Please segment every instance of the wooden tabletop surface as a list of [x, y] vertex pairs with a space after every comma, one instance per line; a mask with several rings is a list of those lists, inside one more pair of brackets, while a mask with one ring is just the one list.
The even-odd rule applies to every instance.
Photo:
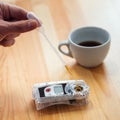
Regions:
[[[26, 33], [22, 34], [16, 39], [16, 43], [11, 47], [0, 47], [0, 120], [120, 120], [120, 6], [120, 0], [4, 0], [10, 3], [15, 4], [28, 10], [28, 11], [32, 11], [42, 20], [46, 33], [56, 49], [60, 41], [66, 40], [70, 31], [75, 28], [79, 27], [88, 26], [96, 26], [101, 27], [109, 31], [111, 36], [111, 45], [110, 50], [108, 55], [104, 61], [100, 66], [91, 69], [82, 67], [73, 59], [63, 55], [60, 52], [60, 54], [70, 68], [72, 75], [69, 74], [66, 70], [64, 66], [41, 34], [36, 30]], [[77, 107], [61, 105], [50, 107], [37, 112], [34, 102], [32, 99], [32, 84], [50, 81], [66, 80], [70, 80], [72, 79], [81, 79], [85, 80], [90, 87], [89, 103], [86, 105], [81, 107]]]

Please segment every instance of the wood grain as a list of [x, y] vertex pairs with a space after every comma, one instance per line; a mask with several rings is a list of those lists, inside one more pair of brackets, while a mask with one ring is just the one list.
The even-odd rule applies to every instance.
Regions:
[[[4, 0], [10, 3], [15, 4], [28, 10], [28, 11], [32, 11], [42, 20], [46, 33], [56, 49], [60, 41], [67, 39], [69, 32], [75, 28], [85, 26], [97, 26], [102, 27], [109, 31], [111, 35], [112, 42], [110, 50], [108, 55], [103, 64], [95, 68], [88, 69], [80, 66], [74, 59], [61, 55], [69, 66], [72, 72], [72, 76], [68, 73], [59, 59], [41, 34], [36, 30], [23, 34], [17, 38], [14, 46], [8, 48], [0, 47], [0, 120], [57, 120], [111, 120], [119, 120], [120, 118], [120, 61], [119, 63], [120, 57], [120, 39], [120, 23], [119, 25], [120, 17], [120, 0], [56, 0]], [[82, 79], [86, 81], [90, 87], [89, 104], [85, 106], [81, 107], [77, 107], [61, 105], [50, 107], [41, 111], [37, 111], [35, 107], [34, 102], [32, 99], [32, 86], [34, 83], [41, 82], [50, 81], [65, 80], [67, 79]]]

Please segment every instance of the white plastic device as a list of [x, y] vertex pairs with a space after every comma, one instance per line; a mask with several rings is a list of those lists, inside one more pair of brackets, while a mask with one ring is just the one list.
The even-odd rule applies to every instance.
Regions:
[[65, 80], [63, 81], [52, 82], [38, 83], [33, 85], [32, 94], [33, 98], [35, 101], [36, 109], [39, 110], [40, 110], [49, 106], [55, 105], [58, 104], [62, 104], [75, 105], [79, 105], [79, 106], [83, 105], [87, 103], [87, 99], [89, 94], [89, 86], [84, 82], [86, 81], [80, 80]]

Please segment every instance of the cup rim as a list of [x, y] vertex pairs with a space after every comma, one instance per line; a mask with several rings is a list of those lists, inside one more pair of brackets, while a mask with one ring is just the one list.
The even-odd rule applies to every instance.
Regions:
[[[79, 27], [72, 30], [69, 35], [68, 38], [69, 41], [76, 46], [82, 48], [98, 48], [103, 46], [107, 44], [111, 41], [111, 38], [109, 32], [103, 28], [95, 26], [86, 26], [82, 27]], [[72, 41], [71, 37], [72, 33], [76, 31], [81, 29], [85, 29], [86, 28], [90, 28], [99, 29], [106, 32], [108, 34], [108, 38], [107, 41], [100, 45], [96, 46], [91, 46], [93, 47], [86, 46], [78, 45]]]

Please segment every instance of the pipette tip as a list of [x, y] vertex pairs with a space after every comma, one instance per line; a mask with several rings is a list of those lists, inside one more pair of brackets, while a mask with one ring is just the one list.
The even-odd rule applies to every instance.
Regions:
[[66, 70], [72, 75], [72, 73], [69, 67], [70, 66], [65, 65]]

